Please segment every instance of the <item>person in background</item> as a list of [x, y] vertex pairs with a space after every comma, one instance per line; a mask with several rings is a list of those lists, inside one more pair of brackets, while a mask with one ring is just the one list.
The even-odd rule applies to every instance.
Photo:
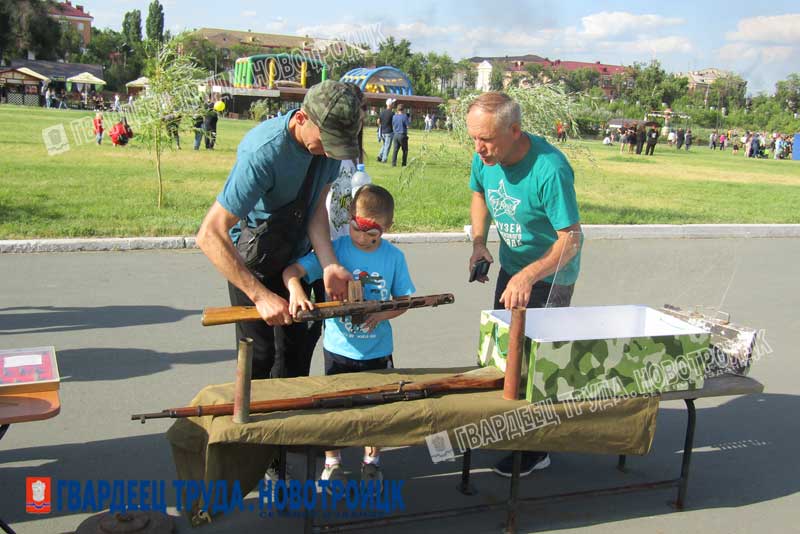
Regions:
[[103, 134], [103, 117], [102, 113], [97, 112], [93, 121], [93, 127], [96, 138], [96, 142], [99, 146], [102, 140]]
[[125, 146], [134, 135], [124, 116], [121, 120], [114, 125], [109, 132], [109, 136], [114, 146]]
[[205, 134], [204, 125], [204, 115], [202, 112], [198, 112], [193, 118], [194, 140], [194, 150], [199, 150], [202, 141]]
[[213, 106], [213, 103], [209, 103], [204, 119], [203, 128], [205, 132], [205, 149], [212, 150], [214, 149], [217, 136], [217, 129], [218, 115]]
[[647, 134], [647, 138], [646, 145], [645, 155], [654, 155], [654, 150], [656, 145], [658, 141], [659, 133], [655, 127], [651, 127], [651, 128]]
[[50, 87], [48, 86], [45, 93], [45, 98], [46, 108], [49, 108], [48, 109], [52, 107], [52, 93]]
[[408, 144], [408, 129], [410, 122], [409, 118], [405, 113], [405, 108], [403, 104], [398, 104], [396, 113], [392, 119], [393, 143], [392, 167], [396, 167], [398, 151], [402, 148], [402, 166], [406, 166], [407, 162]]
[[685, 137], [685, 151], [689, 151], [693, 141], [693, 136], [691, 130], [692, 129], [687, 129]]
[[379, 141], [383, 143], [377, 158], [378, 162], [384, 163], [388, 161], [389, 154], [392, 143], [393, 136], [392, 125], [392, 120], [394, 115], [393, 108], [395, 101], [390, 98], [386, 100], [386, 107], [381, 112], [377, 120], [379, 135]]

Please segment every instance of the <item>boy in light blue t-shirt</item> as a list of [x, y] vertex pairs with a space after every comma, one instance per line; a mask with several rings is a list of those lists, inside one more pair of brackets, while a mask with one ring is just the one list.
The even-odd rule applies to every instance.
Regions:
[[[364, 300], [387, 300], [407, 297], [414, 293], [415, 288], [410, 278], [404, 255], [398, 248], [381, 238], [393, 222], [394, 201], [390, 193], [379, 185], [367, 184], [359, 189], [351, 204], [351, 218], [348, 235], [333, 241], [333, 248], [339, 262], [352, 273], [354, 280], [362, 280]], [[351, 317], [326, 319], [323, 341], [326, 375], [393, 368], [392, 355], [393, 351], [392, 332], [389, 320], [402, 314], [405, 310], [371, 313], [362, 324], [353, 323]], [[301, 286], [301, 277], [310, 283], [322, 277], [323, 271], [313, 251], [283, 271], [283, 280], [290, 292], [289, 306], [292, 316], [299, 311], [313, 309], [313, 304]], [[382, 482], [378, 447], [366, 447], [361, 472], [361, 480]], [[346, 481], [341, 466], [340, 451], [326, 451], [325, 467], [320, 479]]]

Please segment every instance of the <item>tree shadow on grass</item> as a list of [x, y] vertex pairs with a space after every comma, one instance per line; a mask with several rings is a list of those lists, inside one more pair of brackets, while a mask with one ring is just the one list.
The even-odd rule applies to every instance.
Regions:
[[0, 224], [15, 224], [20, 225], [33, 220], [42, 221], [57, 221], [65, 218], [65, 214], [49, 208], [41, 204], [17, 201], [12, 204], [0, 200]]

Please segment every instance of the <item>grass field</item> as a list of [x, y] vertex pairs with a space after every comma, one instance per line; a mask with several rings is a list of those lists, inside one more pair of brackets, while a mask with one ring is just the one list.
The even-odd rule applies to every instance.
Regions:
[[[166, 153], [162, 162], [165, 181], [165, 206], [157, 210], [155, 166], [148, 153], [133, 140], [129, 147], [114, 148], [106, 136], [102, 145], [75, 142], [70, 123], [91, 113], [2, 105], [0, 109], [0, 239], [40, 237], [192, 235], [221, 187], [235, 159], [236, 144], [255, 123], [248, 121], [221, 120], [218, 129], [219, 140], [215, 151], [191, 151], [192, 139], [183, 136], [184, 150]], [[567, 150], [576, 172], [576, 185], [582, 221], [589, 224], [700, 223], [800, 223], [800, 163], [788, 161], [754, 160], [697, 146], [679, 153], [659, 144], [654, 157], [620, 155], [618, 149], [587, 141], [574, 143], [575, 150]], [[411, 164], [405, 171], [375, 162], [378, 146], [373, 129], [365, 134], [368, 174], [395, 194], [397, 206], [395, 231], [437, 231], [460, 230], [468, 221], [469, 190], [468, 183], [470, 154], [457, 147], [445, 133], [411, 131], [410, 143]], [[63, 123], [71, 146], [66, 153], [48, 156], [41, 130]]]

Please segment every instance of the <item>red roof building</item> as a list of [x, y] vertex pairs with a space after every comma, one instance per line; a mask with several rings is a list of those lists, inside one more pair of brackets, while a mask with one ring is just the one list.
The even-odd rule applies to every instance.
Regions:
[[82, 37], [83, 45], [85, 48], [91, 40], [91, 25], [93, 18], [84, 8], [82, 5], [72, 5], [70, 0], [64, 1], [66, 2], [53, 4], [48, 13], [52, 17], [57, 19], [64, 24], [72, 25]]
[[600, 73], [599, 86], [604, 92], [607, 98], [616, 98], [616, 90], [612, 82], [612, 77], [618, 74], [626, 77], [626, 83], [632, 83], [632, 79], [628, 81], [625, 66], [605, 64], [598, 62], [588, 62], [552, 60], [531, 54], [523, 56], [477, 57], [469, 58], [473, 62], [489, 61], [491, 63], [501, 63], [505, 65], [505, 70], [508, 80], [513, 73], [523, 73], [527, 71], [526, 65], [535, 64], [550, 70], [562, 69], [569, 71], [575, 71], [581, 69], [590, 69]]

